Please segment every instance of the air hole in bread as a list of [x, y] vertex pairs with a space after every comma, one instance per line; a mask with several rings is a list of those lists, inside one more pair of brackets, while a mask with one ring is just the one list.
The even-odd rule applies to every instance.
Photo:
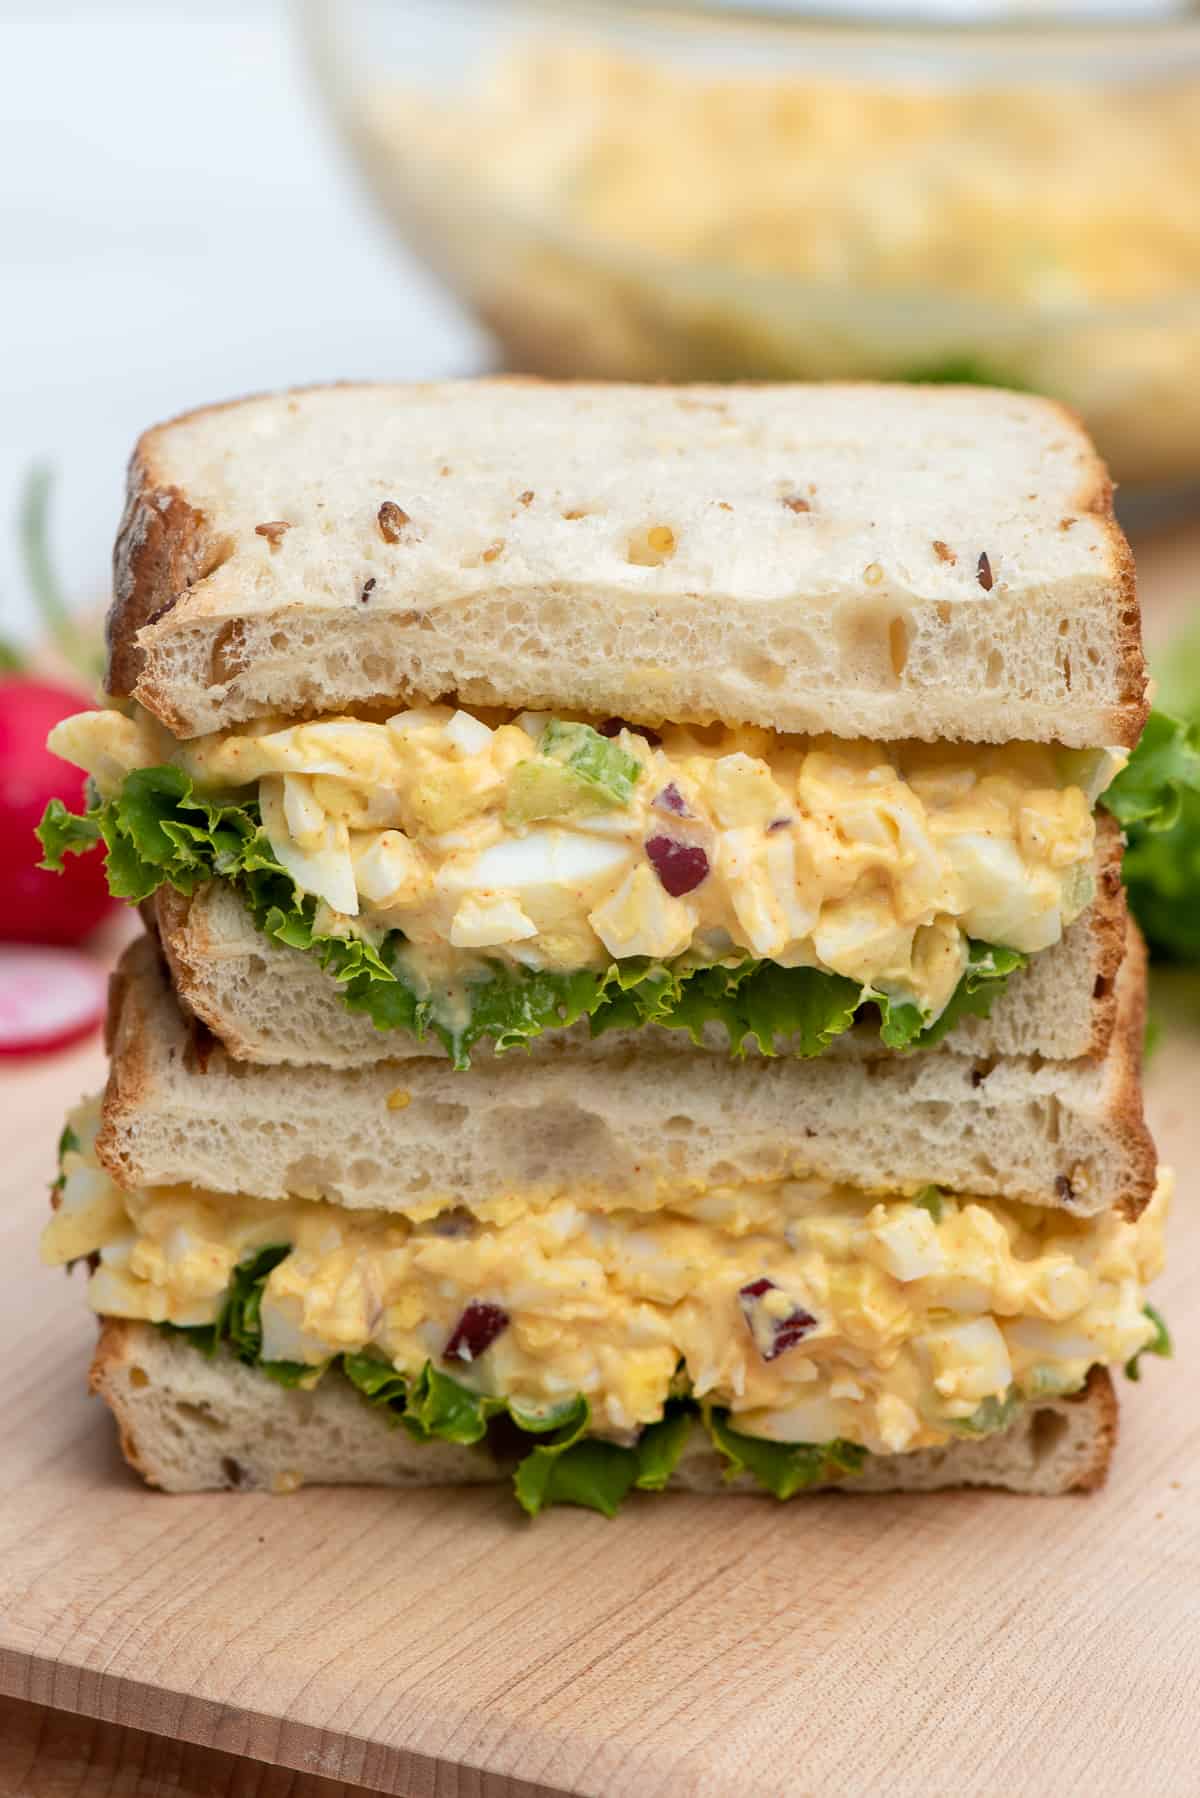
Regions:
[[903, 674], [908, 659], [909, 637], [907, 620], [901, 616], [896, 616], [891, 620], [888, 633], [890, 660], [893, 673], [898, 681]]
[[668, 525], [657, 523], [642, 527], [632, 533], [627, 541], [626, 558], [630, 564], [642, 566], [660, 566], [671, 560], [677, 549], [677, 540], [674, 530]]
[[339, 1169], [337, 1162], [332, 1158], [306, 1154], [286, 1164], [283, 1175], [283, 1185], [288, 1193], [299, 1197], [318, 1196], [327, 1191], [336, 1180]]
[[245, 641], [245, 626], [242, 620], [232, 620], [223, 625], [214, 639], [210, 657], [210, 683], [224, 685], [248, 665]]
[[689, 1135], [695, 1126], [692, 1117], [680, 1114], [671, 1117], [666, 1120], [663, 1127], [667, 1133], [675, 1135]]
[[630, 1173], [624, 1157], [618, 1155], [607, 1122], [572, 1102], [544, 1103], [531, 1110], [525, 1108], [499, 1111], [491, 1126], [491, 1145], [496, 1164], [511, 1181], [535, 1184], [549, 1180], [558, 1185], [578, 1180], [597, 1185], [611, 1179], [624, 1182]]
[[878, 690], [895, 689], [899, 684], [899, 673], [894, 664], [892, 631], [895, 615], [876, 599], [844, 602], [835, 615], [835, 632], [850, 682], [856, 686]]
[[131, 1387], [135, 1389], [143, 1389], [150, 1384], [150, 1377], [141, 1366], [134, 1364], [129, 1368], [128, 1380]]
[[985, 674], [985, 685], [989, 688], [997, 688], [1001, 685], [1005, 671], [1004, 659], [1000, 650], [994, 648], [989, 653], [987, 660]]
[[191, 1428], [199, 1426], [217, 1434], [225, 1434], [226, 1424], [214, 1415], [207, 1404], [177, 1400], [174, 1407], [177, 1418]]
[[189, 585], [193, 585], [210, 577], [234, 555], [236, 546], [234, 537], [230, 535], [222, 535], [211, 540], [206, 546], [204, 557]]
[[748, 653], [739, 658], [736, 669], [751, 682], [769, 689], [778, 689], [784, 684], [786, 673], [785, 668], [767, 655], [756, 653]]
[[1060, 1447], [1070, 1427], [1070, 1420], [1064, 1413], [1048, 1409], [1038, 1409], [1033, 1414], [1031, 1437], [1035, 1463], [1041, 1465], [1054, 1456]]
[[469, 1108], [464, 1104], [433, 1099], [420, 1100], [413, 1109], [411, 1122], [419, 1120], [421, 1125], [429, 1124], [448, 1133], [461, 1127], [467, 1119]]

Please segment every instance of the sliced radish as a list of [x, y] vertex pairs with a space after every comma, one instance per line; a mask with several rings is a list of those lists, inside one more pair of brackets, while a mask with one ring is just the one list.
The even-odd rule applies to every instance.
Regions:
[[99, 964], [78, 950], [0, 944], [0, 1055], [35, 1055], [59, 1049], [89, 1034], [102, 1020], [106, 1006], [107, 974]]

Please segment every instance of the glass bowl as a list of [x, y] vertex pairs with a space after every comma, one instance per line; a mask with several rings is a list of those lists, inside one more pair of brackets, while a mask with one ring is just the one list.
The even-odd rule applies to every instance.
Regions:
[[980, 16], [949, 23], [894, 23], [715, 5], [496, 4], [494, 0], [304, 0], [301, 20], [326, 97], [375, 195], [406, 237], [494, 333], [507, 368], [557, 377], [688, 380], [853, 378], [982, 381], [1051, 393], [1082, 413], [1120, 482], [1158, 491], [1200, 480], [1200, 16], [1126, 13], [1117, 19]]

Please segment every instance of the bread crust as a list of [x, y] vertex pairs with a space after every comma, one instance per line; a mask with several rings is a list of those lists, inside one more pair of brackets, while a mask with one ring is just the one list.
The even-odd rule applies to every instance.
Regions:
[[[90, 1368], [88, 1389], [107, 1403], [116, 1421], [122, 1452], [129, 1465], [149, 1484], [169, 1491], [292, 1489], [298, 1484], [382, 1484], [416, 1488], [506, 1482], [512, 1463], [494, 1460], [483, 1447], [469, 1449], [443, 1443], [415, 1444], [332, 1375], [310, 1395], [285, 1390], [223, 1355], [208, 1363], [187, 1343], [165, 1337], [151, 1325], [105, 1317]], [[1041, 1495], [1095, 1491], [1107, 1477], [1118, 1434], [1118, 1405], [1107, 1369], [1094, 1367], [1080, 1393], [1032, 1406], [1000, 1437], [889, 1456], [869, 1456], [861, 1473], [813, 1490], [836, 1488], [861, 1495], [990, 1484]], [[717, 1453], [695, 1434], [667, 1490], [713, 1495], [769, 1496], [747, 1475], [729, 1482]]]
[[[239, 675], [249, 683], [264, 643], [296, 626], [296, 597], [284, 591], [277, 609], [256, 611], [251, 633], [228, 592], [210, 615], [203, 597], [192, 594], [239, 544], [171, 479], [172, 433], [203, 420], [269, 401], [272, 396], [255, 396], [189, 412], [143, 434], [131, 461], [125, 514], [117, 546], [113, 605], [109, 621], [109, 689], [115, 696], [135, 697], [181, 737], [282, 708], [238, 690]], [[1133, 745], [1146, 718], [1146, 682], [1132, 557], [1112, 511], [1112, 488], [1106, 471], [1070, 410], [1048, 401], [1025, 401], [1057, 419], [1080, 451], [1077, 488], [1063, 497], [1063, 533], [1090, 519], [1104, 538], [1109, 626], [1103, 660], [1115, 663], [1115, 682], [1091, 740]], [[431, 623], [418, 601], [412, 613], [377, 612], [370, 628], [373, 655], [400, 671], [372, 692], [348, 689], [333, 702], [403, 703], [459, 690], [467, 703], [576, 705], [583, 701], [551, 692], [533, 695], [525, 675], [507, 697], [497, 670], [454, 679], [456, 617], [464, 602], [438, 608], [434, 636], [418, 640], [412, 632]], [[668, 713], [626, 686], [605, 696], [605, 708], [652, 723], [669, 714], [698, 721], [771, 722], [769, 703], [760, 691], [743, 707], [727, 685]], [[898, 736], [920, 730], [921, 707], [910, 702], [905, 712], [910, 728], [891, 728], [892, 701], [875, 694], [879, 727], [842, 734]], [[498, 393], [524, 388], [564, 388], [587, 395], [588, 383], [546, 383], [510, 377], [479, 385]], [[759, 392], [765, 384], [741, 383], [715, 389], [678, 390], [701, 406], [710, 392], [722, 400]], [[299, 713], [316, 713], [333, 691], [328, 671], [296, 704]], [[869, 395], [890, 391], [874, 383], [823, 383], [796, 392], [850, 390]], [[821, 710], [834, 704], [829, 697], [806, 706], [807, 724], [789, 723], [786, 728], [826, 729]], [[345, 612], [324, 602], [323, 635], [350, 630]], [[194, 655], [210, 670], [183, 679], [177, 655]], [[297, 389], [274, 400], [287, 407], [322, 389]], [[1061, 704], [1065, 723], [1073, 703], [1069, 665]], [[370, 395], [386, 389], [346, 383], [338, 389]], [[438, 383], [403, 389], [407, 396], [434, 393]], [[946, 399], [954, 388], [905, 390]], [[496, 588], [495, 604], [502, 612], [513, 594]], [[993, 720], [981, 734], [997, 741], [1004, 735]], [[750, 660], [767, 652], [753, 649], [752, 630], [743, 647]], [[1044, 728], [1009, 734], [1052, 736], [1047, 714]], [[688, 591], [666, 603], [698, 602], [700, 595]], [[979, 389], [962, 389], [976, 407], [983, 403]], [[1079, 743], [1085, 738], [1068, 728], [1061, 740]], [[219, 678], [208, 665], [218, 659], [225, 675]], [[437, 669], [423, 685], [422, 668]]]
[[1106, 1054], [1116, 1025], [1118, 992], [1117, 979], [1125, 955], [1131, 927], [1121, 869], [1124, 839], [1116, 820], [1105, 810], [1097, 817], [1097, 845], [1098, 849], [1096, 893], [1088, 913], [1094, 946], [1093, 1003], [1093, 1037], [1087, 1052], [1092, 1059]]
[[[138, 639], [142, 631], [161, 621], [196, 582], [213, 573], [228, 546], [212, 529], [205, 513], [192, 506], [176, 486], [154, 479], [150, 438], [143, 438], [131, 459], [127, 470], [126, 500], [113, 551], [113, 598], [106, 622], [107, 661], [106, 688], [116, 698], [134, 693], [143, 661]], [[162, 719], [174, 730], [171, 718]]]
[[1142, 1080], [1146, 1026], [1148, 956], [1145, 942], [1132, 917], [1127, 918], [1124, 958], [1118, 983], [1117, 1011], [1109, 1054], [1113, 1075], [1110, 1115], [1115, 1146], [1133, 1173], [1130, 1187], [1119, 1207], [1132, 1221], [1139, 1217], [1152, 1196], [1156, 1179], [1157, 1153], [1145, 1119]]

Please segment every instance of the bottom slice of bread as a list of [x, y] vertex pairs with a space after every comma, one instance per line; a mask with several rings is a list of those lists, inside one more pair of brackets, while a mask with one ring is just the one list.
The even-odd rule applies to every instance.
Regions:
[[[151, 1325], [105, 1319], [91, 1369], [91, 1389], [102, 1396], [115, 1414], [126, 1459], [149, 1483], [171, 1493], [229, 1489], [289, 1491], [303, 1484], [373, 1485], [415, 1488], [507, 1481], [511, 1470], [479, 1448], [418, 1443], [365, 1403], [344, 1379], [331, 1373], [312, 1391], [287, 1390], [226, 1354], [209, 1361], [184, 1339], [171, 1337]], [[1079, 1394], [1026, 1406], [1007, 1430], [989, 1436], [893, 1456], [869, 1456], [861, 1473], [830, 1484], [861, 1492], [924, 1491], [963, 1486], [987, 1486], [1028, 1494], [1051, 1495], [1095, 1489], [1106, 1476], [1117, 1434], [1117, 1402], [1107, 1370], [1095, 1368]], [[721, 1459], [697, 1429], [670, 1483], [672, 1489], [708, 1494], [763, 1494], [748, 1475], [728, 1482]]]

